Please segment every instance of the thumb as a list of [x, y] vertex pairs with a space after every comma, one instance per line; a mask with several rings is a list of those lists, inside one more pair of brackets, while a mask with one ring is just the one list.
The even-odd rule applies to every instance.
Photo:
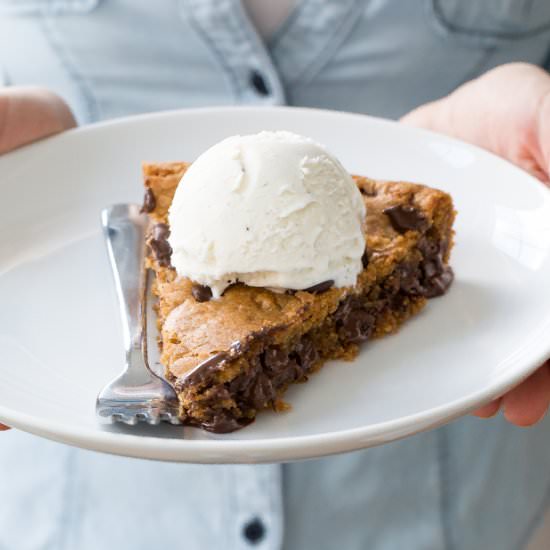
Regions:
[[23, 145], [76, 126], [75, 119], [66, 103], [57, 95], [47, 90], [34, 87], [7, 87], [0, 90], [0, 154], [5, 153]]
[[9, 430], [10, 428], [2, 424], [0, 424], [0, 431], [2, 431]]
[[441, 99], [420, 106], [406, 114], [400, 120], [401, 123], [412, 126], [438, 131], [441, 131], [441, 128], [451, 129], [450, 120], [450, 113], [446, 106], [446, 102]]

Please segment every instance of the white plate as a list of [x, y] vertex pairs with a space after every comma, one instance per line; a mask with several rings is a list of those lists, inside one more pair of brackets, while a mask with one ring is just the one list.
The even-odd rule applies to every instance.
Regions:
[[[442, 424], [504, 392], [534, 370], [550, 353], [550, 193], [534, 179], [509, 164], [481, 150], [438, 135], [363, 116], [313, 110], [278, 108], [222, 108], [154, 114], [99, 124], [66, 133], [0, 158], [0, 419], [9, 425], [52, 439], [95, 450], [131, 456], [190, 462], [262, 462], [298, 459], [358, 449], [391, 441]], [[142, 200], [141, 161], [192, 160], [209, 145], [231, 134], [255, 132], [262, 129], [289, 129], [324, 142], [352, 172], [380, 178], [414, 180], [451, 192], [458, 210], [457, 240], [452, 259], [457, 278], [448, 295], [430, 302], [427, 308], [397, 334], [366, 345], [355, 363], [328, 363], [321, 372], [287, 392], [293, 410], [285, 414], [263, 413], [252, 426], [222, 437], [190, 428], [101, 428], [94, 417], [95, 394], [122, 366], [121, 331], [98, 218], [100, 210], [111, 203]]]

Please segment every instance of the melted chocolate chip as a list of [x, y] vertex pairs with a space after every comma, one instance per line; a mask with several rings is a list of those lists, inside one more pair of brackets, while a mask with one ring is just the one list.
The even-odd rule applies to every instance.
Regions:
[[429, 223], [425, 216], [417, 209], [411, 205], [397, 205], [385, 209], [384, 212], [389, 218], [392, 225], [395, 230], [401, 233], [410, 230], [414, 230], [422, 232], [428, 229]]
[[396, 272], [398, 276], [399, 289], [407, 294], [414, 295], [423, 295], [424, 289], [420, 282], [420, 273], [416, 264], [411, 264], [403, 263], [397, 268]]
[[181, 390], [188, 386], [195, 386], [201, 384], [207, 383], [213, 378], [215, 373], [220, 366], [228, 357], [225, 352], [219, 352], [196, 366], [190, 371], [181, 377], [176, 382], [176, 389]]
[[172, 249], [170, 245], [167, 240], [163, 239], [159, 239], [151, 238], [148, 243], [150, 248], [159, 264], [164, 267], [168, 267], [171, 265], [171, 261]]
[[274, 388], [278, 389], [284, 387], [302, 377], [303, 375], [302, 369], [296, 360], [295, 354], [290, 354], [277, 346], [272, 346], [267, 348], [261, 356], [261, 362], [264, 370], [271, 379]]
[[389, 299], [389, 305], [394, 311], [396, 310], [401, 312], [405, 312], [407, 307], [408, 300], [407, 299], [407, 294], [399, 293]]
[[298, 380], [303, 379], [304, 376], [302, 368], [301, 368], [293, 357], [289, 356], [288, 361], [284, 369], [283, 369], [277, 374], [272, 377], [272, 382], [274, 387], [279, 389], [286, 387], [290, 384], [295, 382]]
[[361, 259], [364, 270], [365, 269], [367, 268], [369, 261], [368, 253], [366, 249], [365, 250]]
[[447, 242], [440, 243], [424, 237], [418, 244], [418, 249], [423, 253], [423, 259], [420, 265], [422, 276], [423, 295], [428, 298], [439, 296], [444, 294], [454, 279], [454, 275], [451, 267], [444, 264], [443, 260], [443, 256], [448, 246]]
[[229, 433], [247, 426], [254, 420], [250, 418], [235, 418], [229, 411], [221, 410], [212, 415], [208, 420], [200, 423], [200, 427], [208, 431], [215, 433]]
[[438, 265], [436, 261], [427, 260], [422, 264], [422, 268], [424, 272], [424, 276], [428, 279], [429, 279], [435, 276], [439, 273], [439, 270]]
[[318, 353], [313, 342], [309, 336], [303, 336], [289, 353], [277, 346], [270, 346], [255, 360], [248, 371], [239, 375], [228, 384], [230, 393], [238, 399], [241, 409], [259, 410], [273, 404], [277, 395], [277, 391], [295, 381], [304, 379], [319, 358]]
[[271, 381], [267, 375], [261, 372], [257, 376], [248, 393], [248, 401], [252, 406], [254, 408], [258, 410], [264, 408], [271, 403], [276, 396], [276, 393]]
[[251, 343], [257, 342], [263, 340], [267, 340], [277, 329], [277, 327], [269, 327], [267, 326], [260, 329], [250, 333], [244, 338], [241, 340], [234, 341], [230, 346], [231, 356], [239, 356], [247, 352], [250, 348]]
[[437, 242], [424, 237], [418, 242], [417, 246], [421, 253], [427, 258], [432, 258], [436, 256], [440, 253], [440, 244]]
[[229, 383], [230, 390], [237, 398], [242, 408], [247, 410], [252, 409], [262, 409], [272, 403], [276, 396], [276, 391], [270, 375], [262, 369], [262, 365], [259, 358], [254, 358], [251, 366], [249, 370], [239, 375]]
[[151, 189], [147, 188], [144, 195], [143, 204], [140, 211], [142, 213], [151, 213], [156, 207], [156, 199]]
[[327, 280], [312, 286], [303, 290], [306, 292], [311, 292], [309, 293], [319, 294], [324, 292], [328, 290], [334, 285], [334, 281], [332, 280]]
[[246, 372], [239, 375], [231, 381], [229, 383], [229, 388], [231, 393], [242, 397], [247, 395], [251, 386], [254, 382], [256, 374], [255, 370], [252, 372]]
[[310, 337], [305, 334], [298, 343], [293, 354], [298, 364], [303, 370], [304, 374], [310, 370], [318, 359], [318, 353], [314, 344]]
[[286, 368], [288, 363], [288, 353], [277, 346], [271, 346], [264, 351], [261, 357], [261, 361], [264, 368], [268, 373], [275, 375], [280, 373], [282, 369]]
[[354, 308], [347, 314], [346, 318], [342, 321], [342, 325], [339, 330], [339, 336], [344, 342], [359, 343], [365, 341], [369, 338], [373, 331], [375, 323], [375, 317], [365, 309], [358, 308]]
[[351, 296], [343, 300], [339, 305], [336, 311], [333, 313], [333, 317], [336, 323], [337, 327], [342, 326], [344, 320], [352, 309], [352, 305], [354, 298]]
[[442, 272], [430, 278], [425, 284], [425, 296], [429, 298], [439, 296], [444, 294], [451, 284], [454, 278], [454, 274], [452, 268], [449, 266], [445, 266]]
[[168, 225], [164, 223], [159, 223], [154, 225], [152, 231], [152, 238], [156, 240], [166, 240], [170, 234], [170, 230]]
[[197, 302], [205, 302], [209, 301], [212, 297], [212, 291], [210, 287], [206, 285], [194, 284], [192, 286], [191, 292], [193, 296]]

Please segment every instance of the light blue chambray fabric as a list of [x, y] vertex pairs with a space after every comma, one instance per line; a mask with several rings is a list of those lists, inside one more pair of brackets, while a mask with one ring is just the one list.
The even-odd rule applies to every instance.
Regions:
[[[139, 550], [155, 548], [228, 549], [463, 550], [520, 550], [550, 498], [550, 419], [530, 430], [511, 427], [501, 419], [488, 421], [466, 418], [438, 430], [375, 449], [324, 459], [280, 466], [189, 466], [133, 460], [81, 451], [15, 431], [0, 436], [0, 550], [92, 550], [108, 548]], [[520, 60], [544, 65], [550, 50], [550, 1], [541, 0], [303, 0], [267, 46], [262, 43], [236, 0], [0, 0], [0, 83], [5, 85], [38, 84], [54, 89], [70, 103], [80, 123], [155, 110], [218, 104], [290, 104], [349, 110], [396, 118], [417, 105], [443, 96], [463, 82], [501, 63]], [[253, 546], [242, 534], [244, 524], [257, 517], [265, 526], [265, 536]], [[269, 93], [263, 94], [257, 80], [262, 80]], [[255, 87], [251, 71], [257, 71]]]

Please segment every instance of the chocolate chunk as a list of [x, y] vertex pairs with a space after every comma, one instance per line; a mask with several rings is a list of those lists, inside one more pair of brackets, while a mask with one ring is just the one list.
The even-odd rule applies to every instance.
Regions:
[[430, 238], [423, 237], [418, 243], [418, 248], [425, 258], [432, 258], [440, 254], [440, 245], [438, 242], [428, 239]]
[[373, 331], [375, 323], [375, 317], [364, 309], [356, 308], [350, 311], [345, 319], [342, 320], [342, 325], [339, 330], [339, 337], [346, 343], [358, 343], [366, 340], [369, 338]]
[[159, 264], [164, 267], [168, 267], [171, 265], [171, 261], [172, 249], [170, 245], [167, 240], [163, 239], [159, 239], [151, 238], [148, 243], [150, 248]]
[[254, 420], [250, 418], [237, 418], [231, 414], [228, 410], [221, 410], [223, 411], [218, 411], [214, 414], [206, 421], [200, 423], [199, 425], [206, 430], [215, 433], [227, 433], [235, 431], [248, 425]]
[[256, 372], [246, 372], [240, 374], [229, 383], [229, 389], [232, 394], [238, 394], [242, 397], [248, 395], [250, 388], [254, 382], [256, 376]]
[[428, 279], [429, 279], [435, 276], [439, 273], [438, 265], [435, 261], [427, 260], [426, 261], [422, 263], [422, 267], [424, 274], [424, 276]]
[[193, 296], [197, 302], [205, 302], [209, 301], [212, 297], [212, 291], [210, 287], [206, 285], [194, 284], [192, 286], [191, 292]]
[[309, 293], [319, 294], [324, 292], [328, 290], [334, 285], [334, 281], [332, 280], [327, 280], [312, 286], [303, 290], [306, 292], [311, 292]]
[[340, 303], [337, 309], [334, 313], [333, 316], [338, 326], [342, 326], [344, 320], [352, 309], [352, 303], [353, 297], [350, 296], [341, 302]]
[[264, 408], [271, 403], [276, 396], [276, 394], [271, 381], [265, 373], [259, 373], [249, 391], [247, 398], [248, 403], [258, 410]]
[[167, 240], [170, 233], [168, 225], [163, 223], [159, 223], [154, 226], [151, 233], [151, 237], [148, 242], [148, 245], [155, 258], [162, 267], [169, 267], [171, 264], [172, 249]]
[[277, 329], [276, 327], [271, 327], [265, 326], [260, 329], [250, 333], [244, 338], [241, 340], [234, 341], [230, 346], [230, 349], [232, 357], [239, 356], [245, 353], [250, 349], [250, 345], [253, 343], [268, 339]]
[[141, 213], [151, 213], [156, 207], [156, 199], [151, 189], [147, 188], [144, 195], [143, 204], [140, 210]]
[[289, 359], [288, 357], [288, 353], [277, 346], [269, 346], [263, 353], [261, 357], [261, 361], [264, 368], [269, 374], [277, 374], [287, 367]]
[[153, 226], [152, 233], [152, 238], [156, 240], [166, 240], [170, 234], [170, 230], [168, 225], [164, 223], [159, 223]]
[[304, 375], [302, 368], [300, 367], [295, 359], [289, 356], [288, 361], [284, 369], [281, 370], [278, 374], [274, 375], [271, 379], [274, 389], [280, 389], [286, 387], [290, 384], [298, 380], [303, 379]]
[[429, 223], [425, 216], [417, 209], [411, 205], [397, 205], [385, 209], [384, 212], [389, 218], [392, 225], [395, 230], [401, 233], [410, 230], [414, 230], [422, 232], [428, 229]]
[[[262, 369], [263, 361], [256, 357], [252, 361], [251, 368], [247, 371], [240, 374], [229, 383], [229, 391], [237, 397], [240, 409], [262, 409], [272, 403], [276, 396], [276, 388], [268, 372]], [[261, 358], [265, 359], [263, 353]]]
[[454, 274], [452, 268], [449, 266], [444, 266], [443, 271], [427, 280], [424, 285], [425, 287], [425, 296], [429, 298], [439, 296], [444, 294], [451, 284], [454, 278]]
[[369, 261], [368, 253], [366, 249], [365, 250], [361, 259], [364, 270], [365, 269], [367, 268]]
[[399, 289], [409, 295], [421, 295], [424, 293], [424, 289], [420, 282], [420, 273], [416, 264], [401, 263], [396, 270], [398, 277], [399, 285]]
[[303, 371], [304, 374], [310, 370], [318, 359], [318, 353], [314, 344], [309, 336], [305, 335], [301, 339], [296, 346], [293, 355], [296, 361]]
[[276, 346], [271, 346], [264, 351], [261, 357], [261, 362], [264, 370], [270, 378], [273, 386], [276, 390], [285, 387], [289, 384], [299, 379], [303, 378], [303, 371], [297, 360], [295, 351], [290, 357], [289, 353]]
[[190, 371], [181, 377], [176, 382], [176, 389], [180, 391], [188, 386], [193, 386], [201, 384], [209, 383], [213, 378], [218, 369], [221, 365], [228, 357], [225, 352], [221, 352], [212, 356], [196, 366]]
[[407, 300], [406, 299], [406, 294], [398, 293], [389, 300], [390, 307], [395, 311], [399, 311], [404, 312], [406, 311]]
[[454, 277], [452, 269], [444, 264], [443, 260], [443, 256], [448, 246], [448, 242], [441, 242], [432, 240], [428, 238], [422, 238], [418, 244], [418, 248], [422, 253], [424, 257], [420, 265], [423, 276], [421, 278], [421, 283], [423, 287], [423, 295], [429, 298], [435, 297], [444, 294], [452, 282]]

